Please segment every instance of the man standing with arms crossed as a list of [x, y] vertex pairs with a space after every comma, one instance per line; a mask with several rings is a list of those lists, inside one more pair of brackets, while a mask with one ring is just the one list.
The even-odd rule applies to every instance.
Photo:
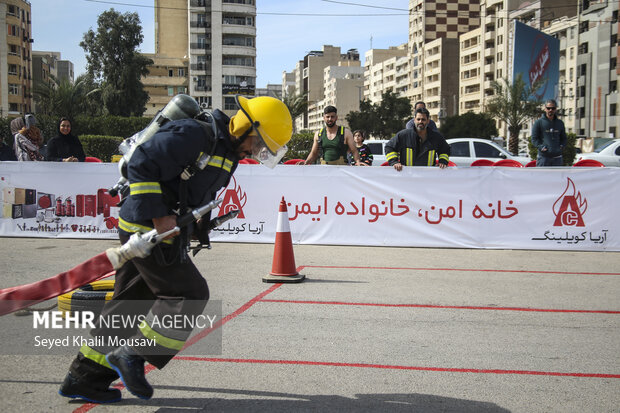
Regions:
[[333, 106], [327, 106], [324, 110], [324, 117], [325, 127], [316, 132], [314, 136], [313, 146], [304, 164], [313, 164], [319, 155], [319, 147], [322, 150], [321, 164], [336, 165], [347, 165], [347, 152], [351, 151], [356, 166], [367, 166], [360, 159], [351, 131], [347, 128], [336, 124], [338, 118], [337, 113], [337, 109]]

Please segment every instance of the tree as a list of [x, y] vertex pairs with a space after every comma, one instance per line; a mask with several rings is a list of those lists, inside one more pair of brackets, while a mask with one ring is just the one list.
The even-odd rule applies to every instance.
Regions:
[[308, 102], [307, 98], [308, 94], [306, 92], [299, 94], [285, 95], [283, 99], [284, 104], [286, 105], [290, 112], [291, 116], [293, 120], [293, 132], [295, 132], [295, 119], [297, 118], [306, 112], [308, 106]]
[[86, 108], [96, 105], [91, 99], [96, 90], [96, 86], [90, 80], [87, 75], [80, 75], [74, 83], [66, 79], [59, 80], [50, 75], [52, 79], [52, 83], [40, 82], [35, 85], [34, 92], [35, 100], [37, 104], [37, 113], [51, 116], [56, 118], [65, 117], [72, 119], [79, 114], [84, 113]]
[[490, 139], [498, 134], [495, 122], [492, 117], [485, 113], [479, 114], [470, 111], [462, 115], [448, 117], [442, 121], [440, 130], [446, 139], [455, 138], [475, 138]]
[[346, 117], [349, 127], [353, 130], [360, 129], [375, 137], [387, 139], [391, 138], [395, 133], [404, 128], [407, 119], [411, 117], [412, 111], [411, 104], [407, 98], [401, 97], [390, 91], [388, 91], [382, 94], [382, 101], [378, 104], [373, 104], [367, 100], [360, 101], [360, 110], [357, 112], [350, 112]]
[[509, 141], [508, 150], [514, 154], [518, 154], [518, 136], [523, 124], [530, 119], [537, 117], [540, 113], [540, 109], [541, 101], [533, 94], [539, 89], [541, 82], [536, 82], [529, 87], [519, 73], [512, 84], [504, 78], [499, 81], [493, 81], [492, 86], [495, 92], [494, 96], [486, 106], [487, 113], [499, 120], [507, 123], [509, 134]]
[[154, 62], [136, 51], [143, 39], [142, 31], [139, 18], [137, 13], [129, 13], [121, 14], [111, 9], [99, 15], [97, 33], [90, 29], [86, 32], [80, 45], [86, 53], [87, 67], [88, 73], [96, 82], [100, 83], [101, 95], [105, 107], [110, 114], [124, 116], [140, 116], [144, 113], [148, 96], [139, 78], [148, 74], [147, 66]]

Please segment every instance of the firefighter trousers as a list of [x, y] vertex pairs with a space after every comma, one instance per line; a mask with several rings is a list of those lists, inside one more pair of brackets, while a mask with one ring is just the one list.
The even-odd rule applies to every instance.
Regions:
[[[201, 314], [209, 298], [209, 291], [206, 281], [188, 257], [182, 260], [178, 240], [171, 245], [161, 244], [156, 247], [151, 255], [145, 258], [134, 258], [116, 272], [114, 292], [113, 298], [105, 304], [95, 328], [91, 330], [89, 344], [84, 344], [71, 365], [70, 371], [76, 378], [90, 383], [96, 388], [107, 388], [118, 376], [105, 359], [105, 355], [120, 345], [127, 344], [146, 360], [158, 368], [162, 368], [180, 351], [195, 325], [191, 321]], [[125, 243], [129, 238], [121, 235], [121, 242]]]

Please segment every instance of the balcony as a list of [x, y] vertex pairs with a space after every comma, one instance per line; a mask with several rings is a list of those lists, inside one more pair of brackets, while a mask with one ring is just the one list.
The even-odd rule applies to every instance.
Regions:
[[190, 69], [193, 71], [206, 71], [211, 69], [211, 65], [208, 63], [195, 63], [190, 65]]
[[210, 44], [200, 43], [191, 43], [190, 45], [190, 49], [195, 50], [211, 50], [211, 46]]
[[211, 1], [209, 0], [191, 0], [190, 3], [190, 7], [194, 8], [198, 7], [202, 8], [207, 7], [211, 8]]
[[484, 49], [484, 57], [491, 57], [495, 56], [495, 47], [489, 47]]
[[210, 28], [211, 26], [211, 22], [205, 21], [191, 21], [190, 23], [190, 27], [193, 28]]

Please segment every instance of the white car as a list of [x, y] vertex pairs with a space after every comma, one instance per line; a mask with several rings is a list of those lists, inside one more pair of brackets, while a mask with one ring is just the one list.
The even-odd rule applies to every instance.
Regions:
[[524, 165], [531, 161], [530, 157], [514, 156], [506, 150], [490, 140], [474, 138], [454, 138], [445, 140], [450, 146], [451, 150], [449, 159], [458, 166], [471, 166], [472, 162], [481, 159], [486, 159], [495, 162], [504, 159], [513, 159]]
[[385, 144], [390, 140], [382, 140], [372, 139], [370, 140], [365, 140], [364, 144], [368, 145], [373, 155], [373, 161], [372, 166], [381, 166], [385, 161], [386, 163]]
[[577, 154], [576, 161], [584, 159], [591, 159], [596, 160], [602, 163], [606, 166], [611, 166], [620, 167], [620, 139], [613, 139], [608, 142], [604, 145], [596, 149], [594, 152]]

